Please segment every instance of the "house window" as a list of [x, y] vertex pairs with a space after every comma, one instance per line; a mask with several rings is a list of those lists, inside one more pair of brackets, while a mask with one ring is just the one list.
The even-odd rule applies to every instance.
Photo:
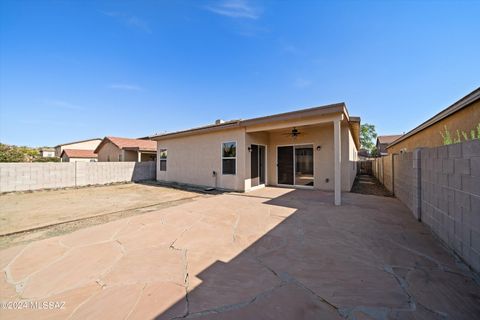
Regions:
[[118, 161], [121, 162], [122, 160], [122, 156], [120, 153], [118, 156]]
[[225, 175], [235, 175], [236, 173], [236, 142], [226, 142], [222, 144], [222, 174]]
[[160, 149], [160, 171], [167, 171], [167, 149]]

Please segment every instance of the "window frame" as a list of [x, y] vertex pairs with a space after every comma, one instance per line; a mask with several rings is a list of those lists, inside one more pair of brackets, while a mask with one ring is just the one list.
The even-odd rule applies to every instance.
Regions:
[[[221, 174], [227, 176], [235, 176], [237, 173], [237, 163], [238, 163], [237, 159], [238, 149], [237, 151], [238, 145], [238, 144], [236, 140], [231, 140], [229, 141], [225, 141], [221, 142]], [[224, 144], [226, 144], [227, 143], [234, 143], [235, 145], [235, 157], [224, 157], [223, 150], [224, 152]], [[224, 173], [223, 166], [223, 160], [235, 160], [235, 172], [233, 173]]]
[[[167, 171], [168, 161], [168, 149], [166, 148], [160, 148], [159, 151], [159, 156], [158, 154], [159, 162], [159, 171], [165, 172]], [[164, 161], [165, 165], [165, 169], [163, 171], [162, 168], [162, 161]], [[162, 158], [162, 152], [165, 152], [166, 154], [165, 158]]]

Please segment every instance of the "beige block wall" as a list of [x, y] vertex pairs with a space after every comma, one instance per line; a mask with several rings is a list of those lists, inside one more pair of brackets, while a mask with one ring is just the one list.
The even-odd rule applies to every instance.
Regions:
[[480, 122], [480, 100], [472, 104], [442, 120], [427, 128], [387, 149], [388, 154], [400, 153], [401, 149], [406, 149], [407, 152], [412, 152], [414, 149], [422, 147], [435, 147], [443, 145], [443, 139], [440, 133], [445, 131], [444, 127], [446, 125], [451, 134], [456, 136], [456, 130], [465, 131], [469, 135], [471, 129], [476, 129], [476, 127]]
[[100, 139], [96, 139], [94, 140], [93, 140], [82, 142], [65, 145], [60, 146], [56, 148], [55, 149], [55, 153], [58, 158], [61, 154], [64, 149], [70, 149], [91, 150], [95, 150], [102, 140]]
[[[157, 144], [157, 149], [168, 149], [167, 171], [159, 171], [159, 162], [157, 159], [157, 180], [162, 181], [176, 182], [204, 186], [215, 187], [223, 189], [242, 191], [245, 190], [245, 157], [246, 153], [245, 142], [245, 133], [243, 128], [232, 129], [159, 141]], [[222, 160], [221, 156], [222, 142], [237, 141], [237, 166], [236, 175], [222, 175]], [[217, 174], [216, 179], [212, 173], [214, 170]]]
[[98, 161], [101, 162], [106, 162], [110, 161], [111, 162], [115, 162], [119, 161], [119, 155], [122, 155], [122, 150], [120, 150], [117, 146], [110, 142], [106, 142], [99, 151], [98, 154]]

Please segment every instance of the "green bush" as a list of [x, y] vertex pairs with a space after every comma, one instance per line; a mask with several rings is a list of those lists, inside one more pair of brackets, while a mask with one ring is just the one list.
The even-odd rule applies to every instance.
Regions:
[[60, 162], [60, 158], [55, 157], [49, 158], [43, 158], [37, 148], [32, 148], [24, 146], [7, 145], [7, 144], [0, 143], [0, 162]]

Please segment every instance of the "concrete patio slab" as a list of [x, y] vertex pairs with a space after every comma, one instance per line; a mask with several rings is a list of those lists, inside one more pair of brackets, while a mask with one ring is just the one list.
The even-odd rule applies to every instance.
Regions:
[[74, 319], [172, 319], [176, 318], [233, 319], [480, 319], [480, 287], [476, 276], [441, 245], [424, 225], [415, 220], [407, 208], [394, 198], [345, 193], [341, 207], [333, 206], [333, 194], [319, 191], [276, 188], [266, 188], [245, 194], [232, 193], [199, 198], [194, 201], [80, 230], [70, 234], [33, 242], [25, 246], [13, 247], [0, 251], [0, 265], [3, 271], [0, 300], [65, 301], [64, 309], [42, 310], [0, 310], [1, 319], [45, 318]]

